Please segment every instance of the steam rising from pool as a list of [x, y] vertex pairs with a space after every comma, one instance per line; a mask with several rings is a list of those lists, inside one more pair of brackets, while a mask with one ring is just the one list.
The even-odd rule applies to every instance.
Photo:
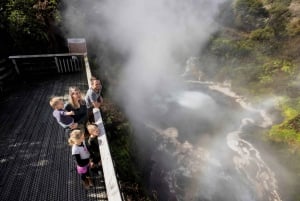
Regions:
[[[185, 133], [180, 133], [176, 127], [170, 127], [162, 129], [150, 123], [146, 125], [156, 132], [159, 136], [156, 140], [158, 144], [157, 149], [160, 155], [166, 155], [165, 160], [175, 161], [171, 168], [164, 168], [164, 179], [168, 184], [170, 191], [176, 195], [176, 199], [181, 200], [197, 199], [202, 200], [218, 200], [219, 196], [223, 201], [257, 200], [262, 201], [266, 200], [273, 201], [282, 201], [278, 192], [277, 180], [274, 173], [263, 160], [258, 150], [250, 143], [240, 137], [241, 133], [245, 132], [245, 127], [250, 124], [256, 124], [261, 127], [268, 127], [273, 123], [264, 110], [255, 109], [241, 97], [237, 95], [227, 87], [211, 83], [207, 86], [211, 90], [215, 90], [233, 99], [246, 111], [255, 112], [261, 117], [256, 119], [248, 117], [240, 119], [240, 125], [233, 131], [224, 134], [224, 143], [219, 145], [220, 136], [211, 140], [210, 145], [200, 144], [186, 140], [180, 141], [178, 138]], [[180, 106], [195, 110], [199, 112], [206, 108], [216, 107], [215, 101], [209, 96], [196, 91], [186, 91], [178, 96], [176, 100]], [[227, 152], [227, 154], [219, 153], [220, 149]], [[153, 161], [160, 161], [163, 159], [157, 159], [155, 155]], [[183, 179], [186, 183], [182, 184]], [[199, 84], [204, 84], [200, 81]], [[223, 144], [226, 143], [227, 147]]]
[[[115, 99], [122, 104], [127, 114], [132, 120], [144, 123], [155, 133], [153, 137], [157, 145], [154, 149], [157, 153], [152, 156], [156, 164], [152, 168], [153, 174], [158, 174], [158, 179], [164, 180], [167, 184], [170, 192], [176, 200], [235, 201], [281, 201], [277, 187], [277, 182], [273, 172], [264, 161], [259, 152], [254, 146], [240, 137], [247, 125], [252, 124], [265, 128], [273, 124], [264, 111], [253, 108], [227, 87], [209, 82], [194, 81], [194, 83], [207, 86], [207, 89], [223, 95], [215, 98], [200, 90], [189, 90], [185, 88], [184, 77], [193, 66], [184, 69], [183, 64], [186, 59], [192, 56], [199, 55], [211, 36], [219, 27], [215, 20], [218, 13], [220, 4], [227, 0], [119, 0], [103, 0], [101, 1], [66, 1], [66, 22], [72, 37], [86, 37], [97, 51], [98, 45], [101, 50], [102, 44], [112, 49], [123, 58], [121, 73], [117, 80], [118, 90], [114, 91]], [[219, 104], [227, 98], [235, 100], [244, 109], [237, 111], [233, 108], [227, 108]], [[136, 135], [144, 136], [144, 130], [137, 130]], [[106, 65], [103, 74], [112, 69], [110, 65]], [[255, 118], [247, 116], [249, 112], [259, 117]], [[161, 199], [167, 200], [168, 196]], [[104, 53], [100, 50], [99, 55]], [[141, 148], [145, 145], [139, 144]]]
[[203, 93], [192, 91], [186, 91], [184, 92], [179, 94], [178, 99], [178, 103], [182, 106], [192, 109], [205, 109], [208, 107], [214, 107], [215, 103], [215, 102], [212, 98], [207, 95]]

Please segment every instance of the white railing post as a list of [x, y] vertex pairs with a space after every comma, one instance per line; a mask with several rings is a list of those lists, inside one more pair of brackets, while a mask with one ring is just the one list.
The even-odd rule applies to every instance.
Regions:
[[[98, 126], [100, 130], [100, 136], [98, 137], [99, 147], [102, 165], [106, 189], [107, 196], [109, 201], [122, 201], [122, 198], [119, 187], [115, 171], [111, 155], [107, 138], [102, 118], [99, 108], [93, 108], [93, 113], [95, 122]], [[89, 87], [91, 84], [91, 72], [88, 60], [87, 54], [85, 54], [84, 57], [84, 64], [86, 71], [87, 79]]]
[[19, 70], [15, 59], [12, 59], [12, 61], [14, 65], [15, 69], [18, 74], [20, 74], [20, 71]]
[[104, 177], [106, 188], [107, 196], [109, 201], [122, 201], [121, 193], [120, 192], [118, 182], [116, 176], [114, 167], [112, 159], [110, 152], [109, 145], [107, 139], [103, 122], [100, 111], [98, 108], [94, 108], [93, 111], [95, 122], [98, 126], [100, 130], [100, 136], [98, 136], [99, 147], [101, 158], [102, 166]]
[[60, 69], [58, 61], [58, 58], [56, 57], [54, 57], [56, 66], [57, 68], [57, 72], [60, 73]]

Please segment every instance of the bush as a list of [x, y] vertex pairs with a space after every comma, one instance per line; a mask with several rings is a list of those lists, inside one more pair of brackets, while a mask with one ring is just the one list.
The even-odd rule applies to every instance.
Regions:
[[280, 142], [283, 142], [287, 143], [291, 145], [295, 145], [299, 146], [300, 144], [300, 101], [296, 99], [294, 100], [286, 98], [283, 98], [279, 103], [278, 105], [281, 111], [284, 118], [284, 121], [280, 124], [275, 125], [271, 128], [269, 132], [269, 136], [272, 140]]
[[245, 56], [249, 56], [253, 48], [252, 44], [248, 41], [244, 40], [232, 40], [224, 38], [218, 38], [214, 40], [213, 39], [211, 46], [211, 51], [214, 55], [222, 57], [229, 58], [233, 57], [237, 58]]
[[287, 31], [290, 36], [296, 36], [300, 34], [300, 18], [296, 18], [290, 22], [287, 26]]
[[269, 133], [270, 138], [275, 141], [280, 142], [284, 142], [290, 145], [300, 145], [300, 133], [297, 132], [293, 129], [288, 128], [284, 128], [284, 125], [277, 125], [272, 127]]
[[286, 29], [286, 25], [288, 24], [289, 18], [291, 14], [287, 5], [283, 4], [285, 3], [277, 2], [279, 3], [274, 3], [272, 7], [269, 11], [270, 13], [269, 26], [271, 26], [275, 32], [275, 36], [278, 37], [283, 37], [287, 34]]
[[257, 29], [251, 32], [250, 34], [250, 38], [251, 40], [264, 41], [269, 41], [273, 39], [275, 35], [275, 33], [273, 29], [274, 28], [268, 27], [263, 28]]
[[235, 22], [236, 22], [236, 26], [241, 29], [246, 31], [250, 31], [257, 28], [261, 28], [265, 26], [269, 15], [268, 11], [264, 8], [263, 4], [258, 0], [237, 0], [234, 5], [234, 8], [233, 8], [236, 19]]

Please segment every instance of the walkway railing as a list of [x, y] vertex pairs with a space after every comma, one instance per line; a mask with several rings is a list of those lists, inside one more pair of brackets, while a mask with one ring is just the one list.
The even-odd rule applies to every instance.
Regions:
[[[43, 59], [44, 61], [47, 59], [55, 65], [58, 73], [74, 72], [79, 71], [81, 70], [84, 65], [84, 57], [88, 54], [84, 53], [64, 53], [62, 54], [51, 54], [31, 55], [25, 55], [9, 56], [9, 59], [11, 59], [14, 65], [16, 71], [19, 75], [21, 73], [22, 69], [20, 70], [19, 66], [22, 65], [33, 65], [31, 64], [35, 62], [32, 60], [38, 60]], [[28, 63], [29, 59], [31, 59], [31, 63]], [[41, 68], [41, 66], [38, 67]]]
[[[112, 159], [108, 142], [106, 135], [105, 130], [100, 111], [99, 109], [94, 108], [93, 111], [95, 120], [100, 129], [101, 134], [98, 138], [100, 154], [101, 155], [102, 165], [105, 183], [107, 196], [109, 201], [123, 201], [116, 175]], [[88, 85], [90, 86], [91, 71], [90, 68], [87, 55], [86, 53], [68, 53], [64, 54], [54, 54], [32, 55], [26, 55], [10, 56], [9, 59], [11, 59], [14, 65], [16, 71], [19, 75], [21, 72], [17, 60], [37, 59], [46, 58], [51, 59], [55, 63], [58, 73], [78, 71], [82, 69], [86, 70]]]
[[[99, 147], [100, 151], [102, 166], [104, 177], [106, 187], [107, 195], [109, 201], [121, 201], [123, 200], [121, 194], [116, 176], [116, 175], [111, 155], [108, 141], [107, 139], [105, 130], [100, 110], [98, 108], [94, 108], [93, 111], [95, 122], [98, 126], [100, 130], [100, 135], [98, 138]], [[85, 64], [86, 73], [87, 77], [89, 86], [91, 86], [91, 73], [89, 63], [86, 54], [84, 58]]]
[[100, 135], [98, 138], [100, 152], [101, 158], [102, 166], [107, 193], [108, 200], [111, 201], [122, 201], [121, 193], [120, 192], [118, 182], [116, 178], [116, 176], [113, 163], [110, 152], [109, 146], [106, 135], [105, 129], [103, 123], [102, 117], [99, 109], [94, 107], [93, 111], [94, 117], [96, 122], [95, 122], [98, 126], [100, 130]]

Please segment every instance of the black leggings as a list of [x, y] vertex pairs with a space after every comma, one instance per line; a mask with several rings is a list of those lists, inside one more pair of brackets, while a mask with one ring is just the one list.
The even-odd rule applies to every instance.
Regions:
[[90, 178], [90, 174], [89, 169], [90, 169], [88, 166], [87, 171], [86, 173], [80, 174], [82, 180], [85, 181], [89, 176]]

